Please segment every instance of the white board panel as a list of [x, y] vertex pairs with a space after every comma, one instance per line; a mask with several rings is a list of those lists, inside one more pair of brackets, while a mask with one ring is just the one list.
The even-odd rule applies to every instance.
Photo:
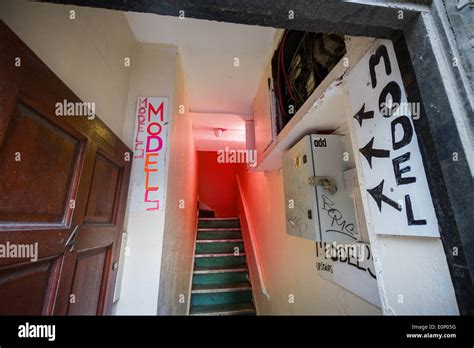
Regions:
[[168, 107], [168, 98], [162, 97], [139, 97], [137, 101], [135, 119], [135, 127], [133, 143], [134, 154], [132, 167], [130, 212], [159, 211], [163, 210], [164, 200], [164, 194], [168, 121], [169, 114]]
[[321, 242], [316, 242], [316, 267], [318, 274], [324, 278], [337, 284], [371, 303], [379, 307], [381, 306], [371, 249], [369, 245], [364, 243], [359, 243], [349, 246], [357, 250], [353, 253], [346, 252], [342, 253], [337, 251], [338, 245]]
[[347, 78], [347, 89], [349, 94], [352, 130], [356, 138], [364, 182], [363, 187], [369, 203], [369, 213], [374, 232], [378, 234], [439, 237], [438, 225], [419, 148], [412, 118], [419, 117], [419, 104], [409, 104], [407, 99], [393, 45], [389, 40], [377, 40], [375, 44], [353, 69]]

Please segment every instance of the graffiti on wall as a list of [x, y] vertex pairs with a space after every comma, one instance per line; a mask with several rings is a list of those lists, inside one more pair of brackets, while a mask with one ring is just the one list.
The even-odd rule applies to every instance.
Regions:
[[161, 97], [139, 97], [137, 101], [135, 117], [135, 128], [133, 142], [134, 155], [132, 173], [132, 196], [130, 206], [130, 211], [134, 212], [149, 211], [158, 211], [163, 209], [165, 172], [166, 160], [166, 146], [168, 118], [168, 99]]

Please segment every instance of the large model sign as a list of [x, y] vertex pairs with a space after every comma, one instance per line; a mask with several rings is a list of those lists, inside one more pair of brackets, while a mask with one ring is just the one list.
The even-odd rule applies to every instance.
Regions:
[[134, 155], [132, 173], [132, 195], [130, 205], [130, 211], [134, 212], [162, 210], [164, 202], [164, 186], [165, 174], [167, 129], [168, 121], [168, 99], [160, 97], [139, 97], [137, 100], [134, 139], [133, 145]]
[[408, 103], [395, 53], [391, 42], [387, 40], [377, 40], [375, 45], [352, 70], [347, 79], [353, 130], [356, 136], [364, 181], [364, 190], [367, 198], [373, 231], [378, 234], [439, 237], [439, 231], [412, 119], [418, 117], [419, 104]]

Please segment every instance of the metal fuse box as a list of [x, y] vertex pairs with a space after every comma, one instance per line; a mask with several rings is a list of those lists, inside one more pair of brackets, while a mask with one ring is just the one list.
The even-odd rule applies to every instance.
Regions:
[[306, 136], [284, 154], [283, 161], [283, 169], [287, 233], [291, 235], [317, 241], [332, 242], [344, 244], [351, 244], [356, 242], [359, 238], [351, 190], [345, 188], [344, 181], [344, 172], [347, 168], [347, 155], [344, 144], [346, 137], [338, 135], [313, 135]]

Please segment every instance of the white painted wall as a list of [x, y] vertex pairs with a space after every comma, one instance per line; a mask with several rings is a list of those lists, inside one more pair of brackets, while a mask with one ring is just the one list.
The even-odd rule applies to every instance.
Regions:
[[[128, 87], [131, 69], [124, 66], [124, 58], [132, 56], [136, 41], [125, 17], [121, 12], [91, 8], [30, 2], [19, 0], [1, 0], [0, 5], [0, 17], [39, 57], [76, 95], [85, 102], [94, 102], [96, 106], [96, 113], [114, 133], [121, 137], [127, 103]], [[75, 19], [71, 21], [69, 11], [75, 10]]]
[[[157, 315], [159, 285], [163, 239], [166, 205], [163, 211], [150, 211], [137, 213], [127, 212], [126, 221], [126, 227], [128, 234], [128, 254], [123, 261], [123, 273], [121, 295], [113, 310], [115, 314], [152, 315]], [[132, 63], [132, 72], [129, 89], [126, 117], [123, 126], [123, 136], [127, 145], [132, 148], [134, 131], [136, 101], [139, 96], [147, 96], [168, 97], [170, 107], [174, 102], [174, 97], [176, 74], [177, 47], [166, 45], [137, 44]], [[160, 186], [164, 189], [164, 198], [166, 202], [168, 176], [166, 173], [164, 181]], [[169, 162], [171, 146], [167, 146], [167, 156]], [[165, 142], [170, 143], [170, 131]], [[132, 183], [136, 178], [131, 177]]]
[[448, 268], [441, 240], [436, 238], [384, 236], [371, 234], [371, 243], [374, 254], [380, 293], [384, 314], [399, 315], [458, 315], [459, 313], [453, 287]]
[[[175, 96], [173, 106], [173, 113], [170, 119], [171, 123], [169, 167], [167, 187], [166, 211], [163, 240], [158, 305], [158, 315], [187, 315], [190, 303], [192, 272], [194, 265], [194, 249], [196, 236], [197, 216], [198, 179], [197, 170], [197, 156], [194, 141], [191, 117], [188, 111], [187, 91], [181, 65], [181, 61], [178, 56], [177, 62]], [[180, 296], [184, 296], [184, 301], [180, 301]], [[183, 105], [184, 112], [179, 111]]]

